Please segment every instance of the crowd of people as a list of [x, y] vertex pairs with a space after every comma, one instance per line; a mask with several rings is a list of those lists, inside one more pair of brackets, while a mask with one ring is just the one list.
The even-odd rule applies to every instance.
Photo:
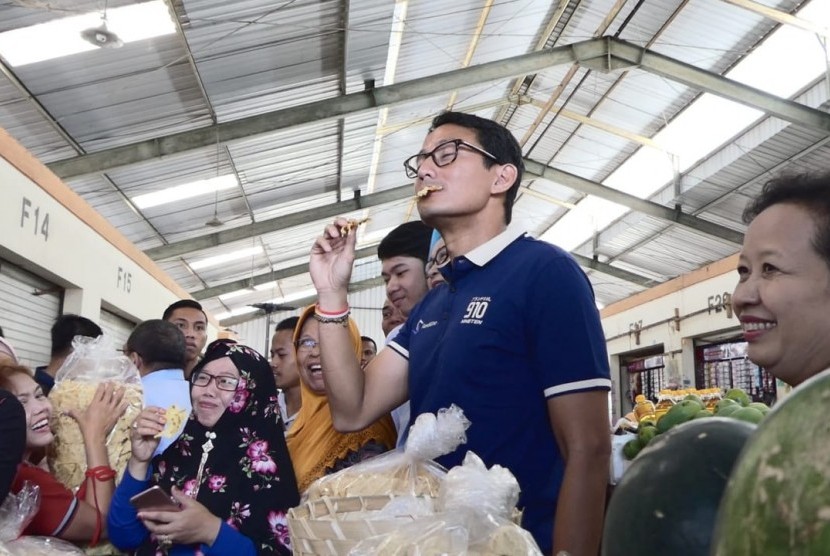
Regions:
[[[41, 508], [23, 533], [89, 543], [107, 538], [119, 549], [137, 554], [291, 554], [286, 514], [315, 480], [402, 445], [415, 416], [457, 404], [471, 422], [465, 445], [437, 460], [448, 468], [459, 464], [468, 449], [488, 464], [509, 468], [519, 482], [522, 522], [544, 554], [597, 555], [601, 539], [610, 451], [607, 397], [611, 384], [605, 341], [590, 282], [571, 256], [560, 248], [530, 237], [510, 221], [523, 170], [522, 153], [516, 138], [500, 124], [472, 115], [447, 111], [434, 119], [420, 151], [405, 162], [406, 173], [414, 180], [421, 220], [398, 225], [381, 241], [378, 250], [387, 297], [381, 312], [384, 342], [362, 336], [350, 314], [347, 297], [357, 234], [341, 232], [348, 221], [336, 218], [313, 243], [308, 263], [318, 302], [276, 325], [268, 358], [230, 339], [207, 343], [208, 318], [198, 302], [186, 299], [170, 305], [160, 318], [142, 322], [133, 330], [122, 349], [141, 377], [145, 405], [128, 429], [132, 453], [118, 485], [104, 442], [126, 407], [122, 385], [101, 382], [88, 408], [68, 413], [78, 424], [84, 443], [87, 473], [77, 494], [49, 474], [45, 454], [53, 440], [49, 393], [78, 336], [94, 338], [103, 334], [97, 323], [78, 315], [63, 315], [53, 324], [51, 360], [35, 370], [20, 365], [13, 347], [0, 337], [0, 500], [19, 491], [25, 480], [40, 486]], [[830, 176], [772, 180], [744, 214], [748, 227], [738, 269], [739, 279], [732, 301], [746, 338], [751, 359], [793, 386], [830, 367], [830, 198]], [[141, 505], [151, 492], [162, 492], [164, 504]]]

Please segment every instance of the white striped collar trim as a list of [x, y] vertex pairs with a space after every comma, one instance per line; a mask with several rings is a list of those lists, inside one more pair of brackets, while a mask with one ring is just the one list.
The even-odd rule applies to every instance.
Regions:
[[610, 379], [598, 378], [568, 383], [551, 387], [544, 390], [545, 398], [561, 394], [585, 390], [594, 389], [606, 388], [610, 389], [612, 384]]
[[507, 247], [513, 241], [526, 233], [523, 227], [517, 226], [509, 226], [501, 233], [464, 255], [464, 257], [476, 265], [480, 267], [485, 265]]

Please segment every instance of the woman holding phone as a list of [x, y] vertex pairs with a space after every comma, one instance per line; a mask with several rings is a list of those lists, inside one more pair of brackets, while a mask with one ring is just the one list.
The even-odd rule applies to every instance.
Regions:
[[[283, 432], [278, 424], [277, 392], [269, 364], [261, 355], [248, 347], [223, 341], [211, 343], [190, 378], [193, 412], [178, 439], [161, 454], [153, 458], [153, 453], [165, 428], [165, 408], [147, 407], [136, 417], [131, 435], [132, 453], [124, 478], [116, 490], [109, 516], [110, 540], [118, 549], [134, 551], [139, 555], [154, 555], [162, 551], [169, 555], [225, 555], [291, 554], [286, 515], [288, 509], [299, 504], [299, 495]], [[156, 485], [165, 491], [143, 494], [145, 490]]]

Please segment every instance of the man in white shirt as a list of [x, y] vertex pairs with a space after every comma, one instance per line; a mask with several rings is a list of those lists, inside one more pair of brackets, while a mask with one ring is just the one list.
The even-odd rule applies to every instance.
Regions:
[[172, 323], [178, 327], [184, 335], [186, 343], [186, 352], [184, 368], [185, 378], [189, 380], [192, 371], [200, 360], [202, 352], [207, 342], [207, 329], [208, 319], [200, 303], [191, 299], [183, 299], [172, 304], [165, 309], [162, 319]]
[[302, 403], [295, 349], [293, 343], [293, 333], [299, 318], [295, 316], [285, 319], [278, 323], [272, 339], [270, 351], [270, 363], [279, 393], [278, 401], [282, 418], [286, 432], [290, 427], [296, 418]]

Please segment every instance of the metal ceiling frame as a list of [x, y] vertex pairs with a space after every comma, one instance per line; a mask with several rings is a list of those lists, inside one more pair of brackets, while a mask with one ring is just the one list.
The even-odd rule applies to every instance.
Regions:
[[766, 92], [672, 58], [618, 39], [608, 37], [599, 40], [607, 43], [607, 48], [600, 48], [596, 41], [574, 44], [575, 51], [581, 63], [607, 71], [621, 69], [631, 66], [636, 66], [648, 72], [721, 97], [743, 104], [784, 120], [826, 133], [830, 133], [830, 114]]
[[525, 158], [526, 175], [538, 177], [563, 185], [575, 190], [590, 194], [657, 218], [675, 223], [684, 227], [740, 245], [743, 243], [743, 233], [683, 212], [679, 207], [673, 209], [609, 187], [599, 183]]
[[[358, 210], [406, 199], [413, 196], [412, 185], [404, 185], [383, 191], [293, 213], [234, 228], [183, 240], [145, 250], [146, 254], [153, 260], [158, 261], [217, 246], [300, 225], [341, 215]], [[743, 234], [730, 228], [684, 213], [678, 208], [673, 209], [629, 194], [567, 172], [525, 158], [526, 176], [542, 178], [588, 194], [594, 195], [637, 211], [740, 245], [743, 240]]]
[[[194, 299], [199, 300], [210, 298], [248, 287], [252, 284], [259, 285], [278, 279], [285, 278], [308, 272], [308, 264], [302, 264], [243, 280], [239, 280], [218, 286], [197, 291], [191, 293]], [[578, 254], [571, 253], [581, 267], [590, 269], [634, 283], [645, 288], [652, 287], [658, 283], [653, 280], [642, 276]], [[348, 293], [356, 293], [384, 284], [380, 276], [348, 284]], [[357, 250], [355, 260], [376, 254], [377, 245]], [[222, 321], [223, 326], [230, 326], [250, 319], [250, 315], [241, 315]], [[305, 306], [316, 302], [316, 296], [311, 296], [303, 299], [292, 301], [290, 305]]]
[[[348, 289], [349, 294], [354, 293], [375, 287], [383, 284], [382, 277], [374, 277], [349, 284]], [[257, 317], [257, 315], [245, 314], [221, 320], [221, 326], [224, 328], [248, 321]], [[316, 295], [291, 301], [288, 305], [296, 307], [303, 307], [314, 304], [318, 300]], [[260, 312], [259, 317], [264, 316]]]
[[[461, 87], [529, 74], [559, 65], [576, 62], [585, 67], [601, 71], [613, 71], [635, 67], [703, 91], [709, 92], [758, 109], [787, 121], [830, 134], [830, 114], [764, 92], [713, 73], [612, 37], [603, 37], [479, 65], [281, 110], [82, 155], [49, 164], [50, 169], [63, 178], [95, 173], [213, 145], [218, 140], [226, 143], [310, 123], [335, 119], [437, 94], [446, 93]], [[211, 247], [374, 206], [406, 199], [412, 195], [411, 185], [406, 185], [361, 197], [357, 191], [355, 198], [300, 212], [149, 249], [145, 252], [155, 260], [163, 260]], [[527, 175], [539, 177], [622, 205], [634, 210], [737, 244], [743, 241], [742, 233], [662, 205], [608, 187], [526, 158]], [[203, 299], [308, 271], [304, 264], [193, 292], [194, 298]], [[653, 285], [653, 280], [585, 256], [575, 255], [580, 265], [646, 287]], [[377, 246], [366, 247], [364, 257], [373, 255]]]
[[[219, 296], [240, 290], [303, 274], [308, 272], [308, 262], [289, 267], [233, 281], [191, 292], [192, 297], [197, 300], [202, 300]], [[580, 266], [636, 284], [645, 288], [658, 284], [652, 279], [599, 261], [573, 252], [572, 255]], [[356, 250], [355, 255], [355, 261], [376, 255], [378, 243]], [[349, 291], [354, 292], [377, 286], [376, 278], [351, 284]]]
[[412, 185], [405, 185], [364, 196], [357, 195], [351, 199], [325, 205], [225, 230], [191, 238], [145, 250], [145, 254], [155, 261], [164, 260], [196, 251], [254, 237], [319, 220], [336, 217], [351, 212], [413, 197]]
[[50, 163], [48, 167], [59, 177], [64, 179], [126, 166], [175, 154], [187, 152], [215, 144], [217, 140], [223, 143], [270, 133], [309, 123], [326, 121], [444, 93], [469, 86], [518, 76], [575, 61], [573, 45], [544, 50], [412, 80], [344, 95], [236, 120], [116, 147]]
[[326, 121], [451, 91], [472, 85], [534, 73], [550, 67], [577, 61], [582, 65], [600, 71], [613, 71], [635, 67], [666, 78], [746, 105], [794, 123], [830, 134], [830, 114], [803, 105], [768, 93], [613, 37], [603, 37], [456, 70], [280, 110], [90, 153], [50, 163], [48, 167], [57, 175], [64, 179], [130, 165], [212, 145], [217, 141], [229, 142], [316, 122]]
[[[248, 278], [236, 280], [200, 290], [192, 292], [190, 292], [194, 299], [199, 300], [215, 297], [243, 289], [261, 285], [278, 280], [292, 277], [303, 274], [308, 272], [308, 263], [301, 264], [252, 276]], [[373, 256], [377, 254], [377, 244], [362, 248], [356, 250], [355, 255], [355, 260]]]

